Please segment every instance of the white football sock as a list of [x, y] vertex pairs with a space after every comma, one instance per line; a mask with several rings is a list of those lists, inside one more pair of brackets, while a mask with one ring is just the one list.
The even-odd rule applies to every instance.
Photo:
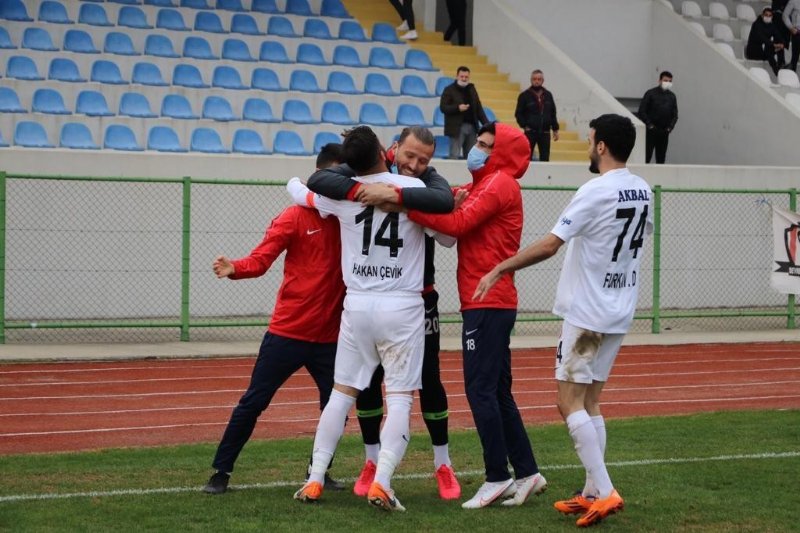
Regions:
[[376, 444], [365, 444], [365, 460], [369, 460], [376, 464], [377, 464], [379, 452], [380, 452], [380, 444], [378, 443]]
[[[603, 415], [599, 415], [597, 416], [592, 416], [591, 419], [593, 425], [597, 433], [599, 445], [604, 459], [604, 455], [606, 444], [606, 430]], [[584, 497], [596, 497], [597, 492], [593, 482], [587, 472], [584, 489], [583, 487], [582, 493]]]
[[434, 456], [434, 464], [436, 470], [443, 465], [451, 465], [451, 462], [449, 454], [449, 445], [447, 444], [437, 446], [433, 446]]
[[324, 476], [334, 452], [344, 431], [346, 418], [356, 399], [334, 389], [320, 417], [315, 437], [309, 481], [324, 483]]
[[389, 489], [392, 476], [395, 470], [405, 453], [410, 437], [409, 419], [413, 396], [405, 394], [386, 394], [387, 414], [380, 437], [381, 445], [375, 477], [375, 481], [380, 483], [385, 489]]
[[607, 498], [614, 488], [607, 471], [600, 446], [597, 432], [588, 414], [584, 409], [570, 414], [566, 419], [567, 426], [574, 443], [576, 451], [588, 475], [596, 488], [598, 497]]

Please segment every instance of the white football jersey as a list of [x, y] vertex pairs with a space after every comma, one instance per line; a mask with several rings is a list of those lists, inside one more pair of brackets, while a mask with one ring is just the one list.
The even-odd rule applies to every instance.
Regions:
[[602, 333], [626, 333], [633, 319], [641, 276], [640, 265], [644, 252], [645, 236], [653, 232], [652, 192], [646, 181], [624, 168], [610, 171], [582, 185], [563, 212], [551, 232], [568, 244], [558, 286], [553, 312], [576, 326]]

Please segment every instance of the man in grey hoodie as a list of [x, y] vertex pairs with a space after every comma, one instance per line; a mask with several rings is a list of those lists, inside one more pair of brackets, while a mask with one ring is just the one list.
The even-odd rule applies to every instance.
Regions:
[[784, 25], [789, 29], [791, 41], [792, 54], [790, 64], [791, 70], [796, 71], [800, 54], [800, 0], [789, 0], [784, 8], [782, 18]]

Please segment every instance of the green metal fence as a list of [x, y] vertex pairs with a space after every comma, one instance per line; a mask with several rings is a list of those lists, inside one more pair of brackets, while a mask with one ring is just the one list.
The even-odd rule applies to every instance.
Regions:
[[[215, 255], [244, 256], [259, 243], [269, 223], [289, 202], [283, 182], [212, 180], [188, 178], [96, 178], [69, 176], [0, 175], [0, 342], [87, 342], [256, 339], [264, 332], [282, 276], [282, 258], [261, 279], [240, 281], [216, 280], [210, 267]], [[728, 190], [655, 188], [655, 231], [642, 267], [650, 275], [643, 275], [634, 330], [659, 332], [665, 329], [796, 328], [794, 296], [779, 295], [769, 288], [772, 251], [770, 204], [796, 211], [796, 190]], [[550, 313], [562, 260], [560, 256], [517, 273], [520, 302], [516, 334], [539, 334], [557, 327], [558, 318]], [[549, 231], [576, 188], [570, 187], [523, 187], [525, 214], [523, 247]], [[436, 261], [442, 323], [455, 334], [459, 323], [455, 249], [438, 248]]]

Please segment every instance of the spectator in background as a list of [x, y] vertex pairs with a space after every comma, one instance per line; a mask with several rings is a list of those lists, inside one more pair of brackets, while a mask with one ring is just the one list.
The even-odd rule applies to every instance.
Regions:
[[396, 29], [399, 31], [403, 31], [407, 32], [400, 36], [401, 39], [410, 40], [414, 40], [418, 38], [418, 35], [415, 28], [415, 20], [413, 8], [413, 0], [389, 0], [392, 5], [395, 9], [402, 20], [402, 22]]
[[796, 71], [800, 54], [800, 0], [789, 0], [785, 5], [782, 17], [783, 23], [788, 29], [791, 35], [791, 44], [792, 52], [790, 66], [791, 70]]
[[467, 12], [466, 0], [446, 0], [446, 5], [450, 21], [449, 25], [444, 34], [444, 40], [449, 41], [457, 31], [458, 33], [458, 44], [463, 47], [466, 42], [466, 10]]
[[544, 77], [542, 71], [537, 69], [531, 73], [531, 86], [520, 94], [518, 98], [515, 113], [515, 117], [520, 127], [524, 130], [531, 147], [531, 158], [533, 159], [534, 146], [539, 145], [539, 161], [549, 161], [550, 151], [550, 143], [551, 129], [554, 142], [559, 140], [559, 130], [554, 99], [552, 93], [543, 87]]
[[450, 159], [466, 158], [466, 155], [475, 144], [479, 127], [490, 122], [484, 111], [474, 84], [470, 83], [470, 69], [465, 66], [458, 66], [456, 80], [444, 89], [440, 99], [440, 109], [444, 115], [444, 134], [450, 138], [449, 155]]
[[788, 0], [773, 0], [771, 6], [774, 13], [774, 21], [782, 37], [782, 41], [788, 46], [791, 35], [788, 29], [782, 20], [783, 13]]
[[665, 160], [669, 135], [673, 129], [678, 119], [677, 100], [675, 94], [671, 91], [673, 75], [668, 71], [662, 71], [659, 77], [659, 85], [647, 91], [644, 95], [638, 111], [638, 117], [646, 124], [646, 163], [650, 163], [655, 148], [656, 164], [663, 164]]
[[745, 51], [745, 55], [746, 59], [755, 60], [766, 60], [776, 75], [778, 71], [785, 63], [785, 56], [784, 52], [785, 42], [779, 30], [779, 24], [773, 23], [773, 11], [771, 7], [766, 7], [762, 10], [762, 14], [752, 23]]

